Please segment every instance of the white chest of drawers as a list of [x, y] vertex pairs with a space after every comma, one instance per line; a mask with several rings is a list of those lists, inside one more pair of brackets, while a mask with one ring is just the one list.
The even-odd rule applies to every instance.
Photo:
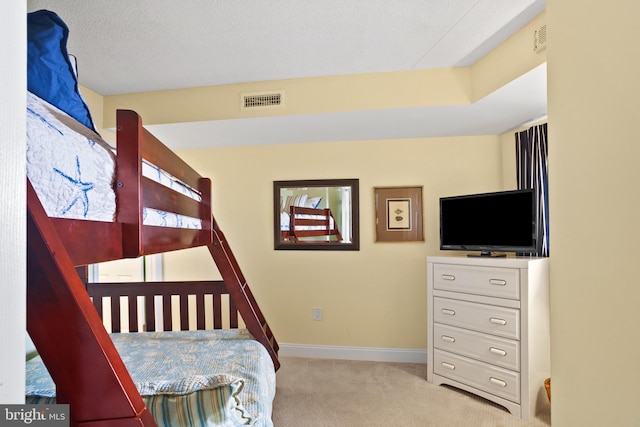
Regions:
[[427, 381], [436, 384], [447, 384], [467, 391], [502, 405], [514, 415], [529, 421], [542, 406], [547, 404], [544, 380], [550, 376], [549, 279], [549, 258], [504, 257], [500, 258], [478, 257], [437, 257], [427, 258], [428, 290], [428, 363]]

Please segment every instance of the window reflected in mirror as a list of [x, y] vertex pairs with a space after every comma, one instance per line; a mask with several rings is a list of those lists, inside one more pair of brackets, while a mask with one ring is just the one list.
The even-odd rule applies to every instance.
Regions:
[[328, 250], [359, 250], [359, 224], [358, 217], [359, 191], [357, 178], [329, 180], [274, 181], [274, 233], [275, 249]]

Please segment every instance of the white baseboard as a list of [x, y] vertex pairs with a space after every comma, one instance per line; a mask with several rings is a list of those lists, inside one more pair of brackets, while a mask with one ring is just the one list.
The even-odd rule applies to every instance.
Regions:
[[300, 344], [284, 344], [280, 343], [279, 356], [304, 357], [334, 359], [359, 360], [387, 362], [410, 363], [427, 363], [427, 353], [426, 349], [409, 349], [387, 348], [363, 347], [337, 346], [310, 345]]

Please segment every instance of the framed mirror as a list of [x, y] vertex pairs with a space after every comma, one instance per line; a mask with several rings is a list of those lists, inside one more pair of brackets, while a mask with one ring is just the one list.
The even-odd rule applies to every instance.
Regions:
[[359, 250], [359, 179], [332, 179], [330, 180], [308, 180], [274, 181], [274, 249], [279, 250]]

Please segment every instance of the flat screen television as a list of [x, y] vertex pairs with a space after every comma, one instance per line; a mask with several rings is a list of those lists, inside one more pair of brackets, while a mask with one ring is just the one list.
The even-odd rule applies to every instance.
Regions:
[[538, 232], [537, 221], [537, 205], [534, 190], [513, 190], [487, 193], [464, 195], [440, 198], [440, 250], [479, 251], [481, 256], [489, 256], [496, 252], [536, 253], [537, 249]]

